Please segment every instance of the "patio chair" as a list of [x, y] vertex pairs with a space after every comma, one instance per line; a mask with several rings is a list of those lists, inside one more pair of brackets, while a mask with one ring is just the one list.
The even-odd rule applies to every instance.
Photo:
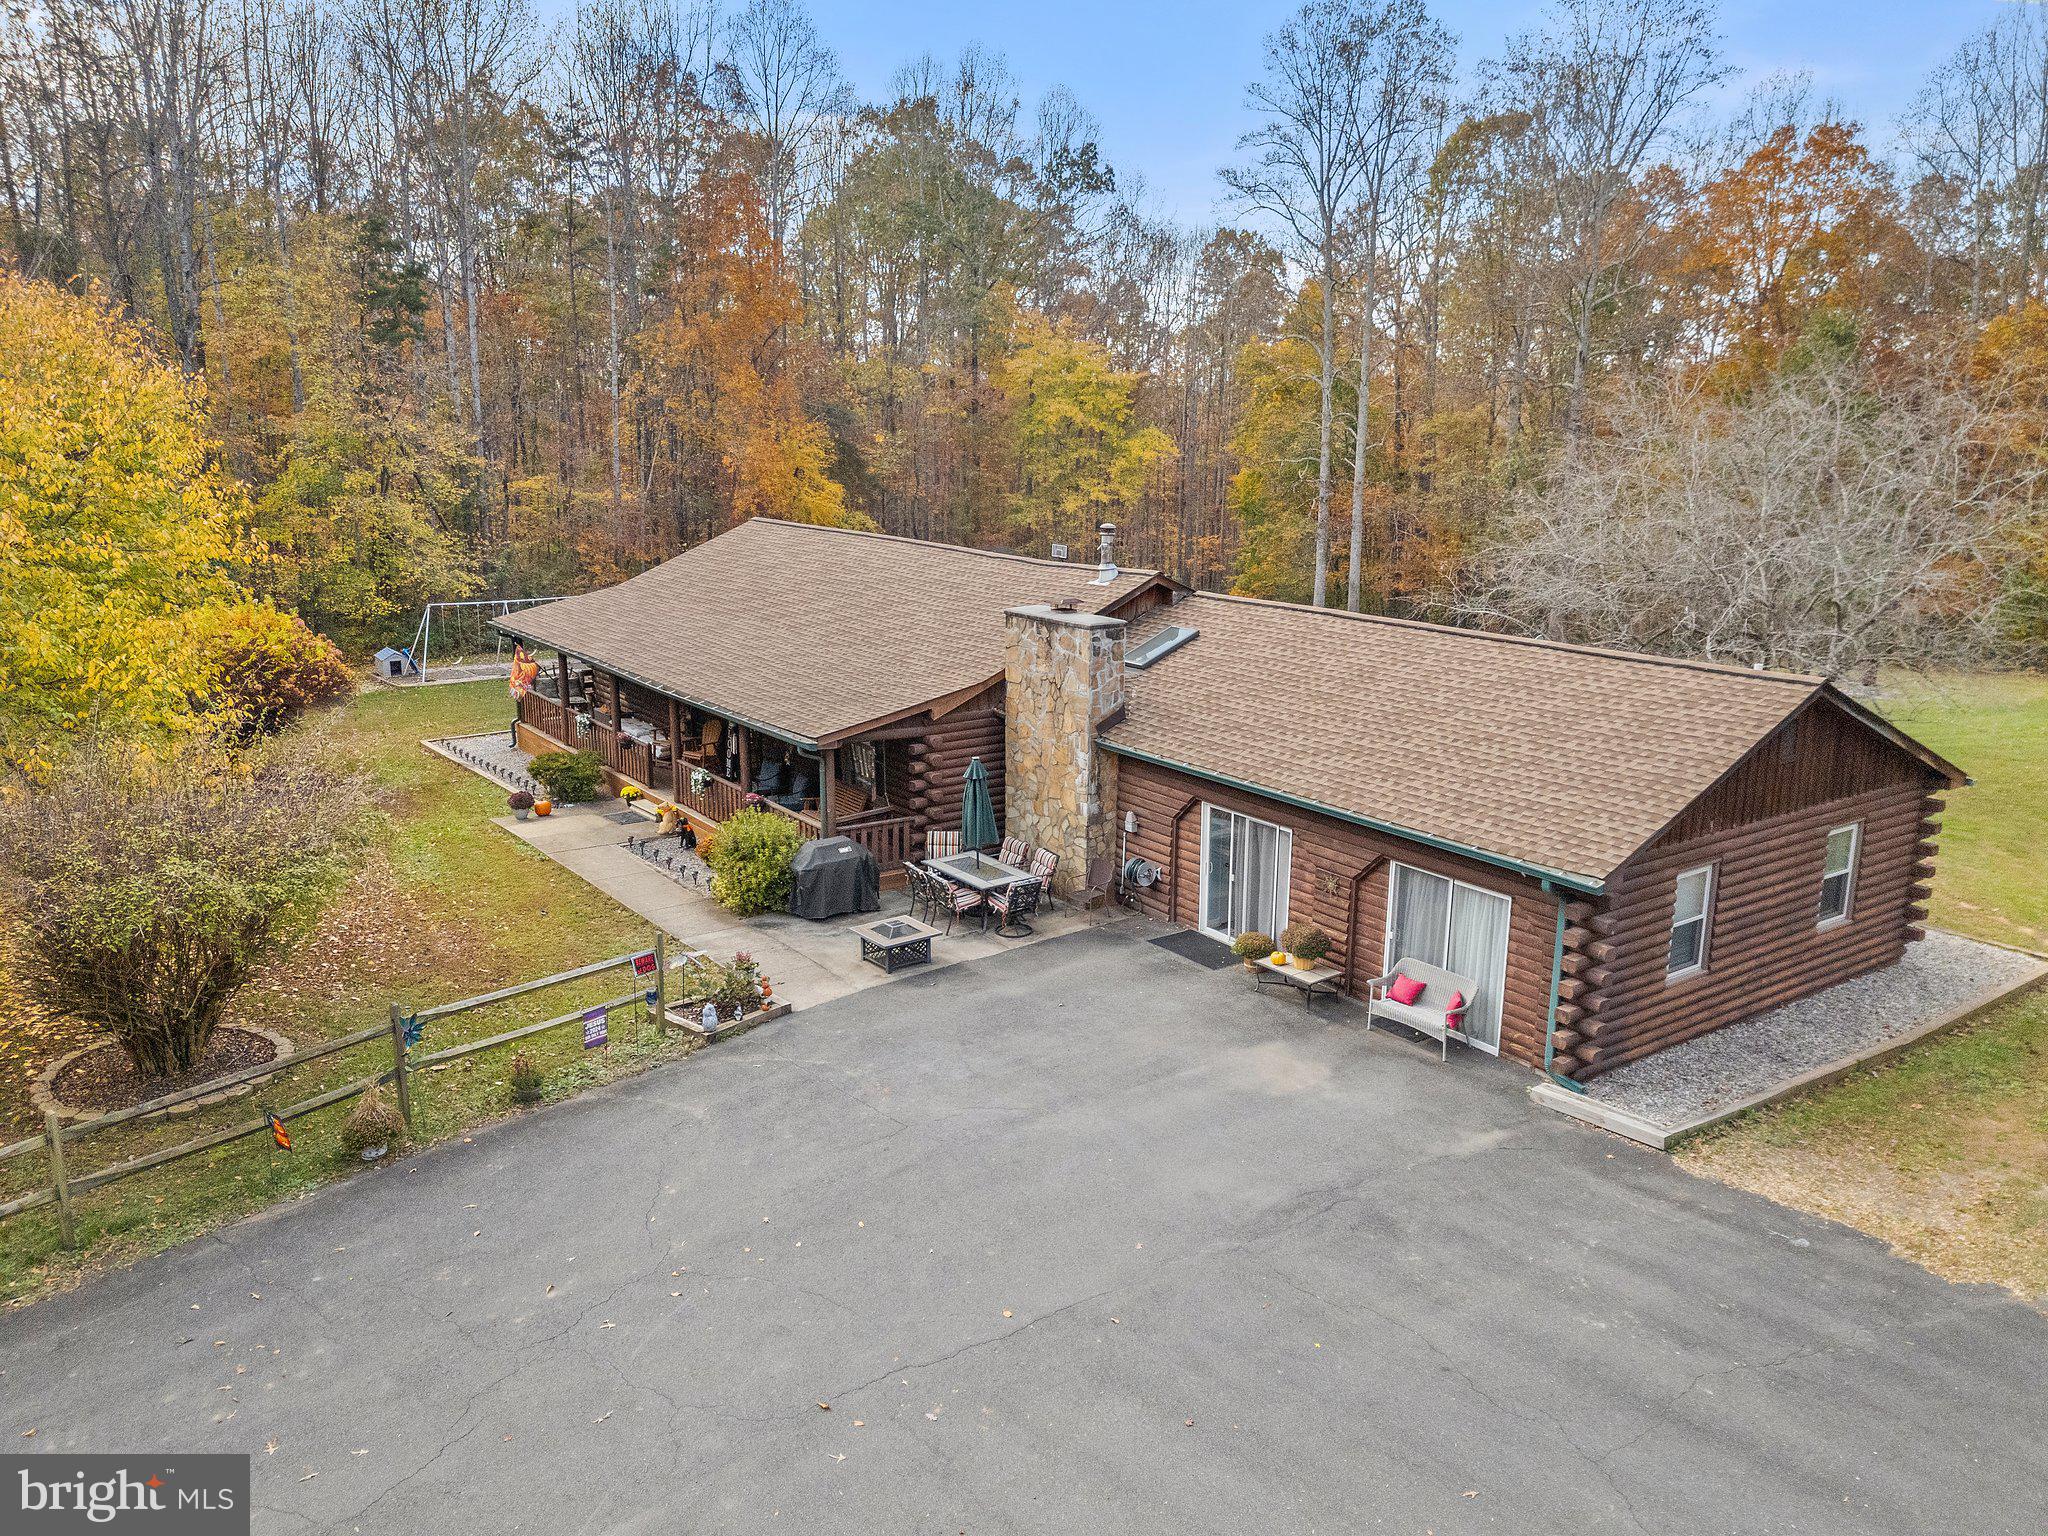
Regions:
[[933, 905], [933, 880], [916, 862], [906, 861], [901, 865], [905, 876], [910, 916], [929, 924]]
[[1042, 898], [1049, 900], [1054, 876], [1060, 857], [1049, 849], [1039, 848], [1033, 853], [1029, 866], [1031, 875], [1042, 885]]
[[955, 919], [964, 913], [982, 912], [984, 928], [986, 907], [984, 894], [965, 886], [946, 881], [941, 876], [929, 876], [939, 889], [939, 900], [947, 916], [946, 933], [951, 933]]
[[1024, 839], [1007, 835], [1002, 841], [999, 856], [1000, 862], [1021, 868], [1026, 867], [1032, 846]]
[[961, 834], [959, 830], [944, 831], [930, 828], [927, 835], [927, 860], [956, 856], [961, 852]]
[[1031, 934], [1034, 930], [1024, 919], [1038, 911], [1043, 888], [1042, 882], [1034, 877], [987, 893], [986, 900], [989, 908], [1001, 917], [996, 931], [998, 937], [1019, 937]]

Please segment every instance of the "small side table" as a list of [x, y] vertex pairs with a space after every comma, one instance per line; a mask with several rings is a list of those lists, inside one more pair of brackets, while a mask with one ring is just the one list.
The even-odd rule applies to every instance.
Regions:
[[887, 917], [857, 926], [850, 930], [860, 942], [862, 960], [875, 965], [891, 975], [898, 969], [931, 962], [931, 941], [938, 936], [938, 930], [908, 917]]
[[1341, 974], [1336, 968], [1325, 967], [1303, 970], [1290, 964], [1276, 965], [1266, 958], [1257, 958], [1253, 962], [1255, 984], [1261, 987], [1272, 985], [1295, 988], [1303, 995], [1305, 1009], [1312, 1011], [1314, 998], [1319, 995], [1334, 995], [1338, 993]]

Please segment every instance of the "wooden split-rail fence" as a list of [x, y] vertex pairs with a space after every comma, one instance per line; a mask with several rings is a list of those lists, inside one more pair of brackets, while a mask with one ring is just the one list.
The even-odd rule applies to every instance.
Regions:
[[[272, 1129], [270, 1112], [84, 1173], [71, 1172], [71, 1149], [96, 1132], [161, 1115], [303, 1065], [382, 1040], [389, 1043], [391, 1066], [313, 1095], [274, 1112], [278, 1120], [287, 1122], [333, 1106], [387, 1083], [394, 1085], [398, 1108], [409, 1127], [413, 1119], [411, 1078], [418, 1072], [583, 1021], [590, 1010], [620, 1008], [652, 997], [652, 1017], [667, 1027], [670, 971], [703, 957], [701, 951], [684, 950], [672, 956], [666, 934], [656, 932], [649, 948], [408, 1014], [394, 1002], [387, 1020], [131, 1107], [67, 1123], [55, 1111], [46, 1111], [42, 1131], [0, 1147], [0, 1164], [41, 1151], [48, 1157], [49, 1184], [0, 1203], [0, 1220], [55, 1204], [64, 1245], [76, 1245], [75, 1199], [86, 1192]], [[644, 972], [651, 955], [652, 972], [636, 989], [487, 1037], [423, 1053], [408, 1045], [408, 1035], [429, 1024], [628, 967]]]

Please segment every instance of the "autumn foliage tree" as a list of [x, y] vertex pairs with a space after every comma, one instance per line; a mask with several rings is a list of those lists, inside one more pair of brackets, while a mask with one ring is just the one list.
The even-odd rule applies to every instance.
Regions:
[[1687, 249], [1685, 266], [1678, 277], [1698, 285], [1702, 321], [1721, 373], [1731, 382], [1751, 382], [1764, 375], [1823, 308], [1869, 317], [1875, 323], [1899, 277], [1894, 259], [1906, 254], [1888, 175], [1860, 141], [1854, 124], [1824, 120], [1803, 132], [1793, 123], [1779, 123], [1741, 160], [1705, 183], [1682, 222], [1680, 237]]
[[801, 329], [803, 307], [763, 218], [756, 189], [743, 171], [714, 167], [701, 174], [684, 211], [678, 242], [681, 254], [661, 294], [665, 310], [640, 338], [633, 393], [658, 411], [663, 424], [652, 495], [668, 521], [664, 540], [701, 538], [722, 528], [731, 517], [770, 515], [806, 522], [872, 528], [873, 521], [847, 505], [843, 489], [831, 475], [830, 438], [804, 410], [799, 381], [812, 362]]
[[241, 486], [219, 468], [205, 425], [202, 395], [134, 323], [117, 318], [96, 299], [0, 273], [0, 478], [0, 760], [0, 766], [36, 777], [50, 772], [65, 739], [93, 727], [162, 735], [196, 728], [207, 677], [203, 637], [214, 612], [234, 599], [247, 511]]
[[1039, 317], [1023, 314], [1016, 321], [997, 379], [1013, 417], [1017, 486], [1013, 502], [1013, 535], [1019, 544], [1040, 549], [1057, 540], [1087, 549], [1088, 535], [1099, 520], [1118, 516], [1141, 495], [1147, 478], [1175, 455], [1175, 445], [1163, 431], [1137, 423], [1134, 404], [1137, 376], [1114, 369], [1105, 349]]

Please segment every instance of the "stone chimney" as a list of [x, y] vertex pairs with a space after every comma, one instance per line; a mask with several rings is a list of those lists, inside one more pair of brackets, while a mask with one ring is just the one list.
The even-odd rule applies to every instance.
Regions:
[[1094, 733], [1122, 716], [1124, 705], [1124, 620], [1032, 604], [1006, 610], [1006, 818], [1008, 834], [1058, 853], [1059, 863], [1053, 883], [1055, 895], [1089, 905], [1100, 893], [1091, 891], [1090, 870], [1107, 868], [1115, 849], [1115, 758], [1097, 749]]

